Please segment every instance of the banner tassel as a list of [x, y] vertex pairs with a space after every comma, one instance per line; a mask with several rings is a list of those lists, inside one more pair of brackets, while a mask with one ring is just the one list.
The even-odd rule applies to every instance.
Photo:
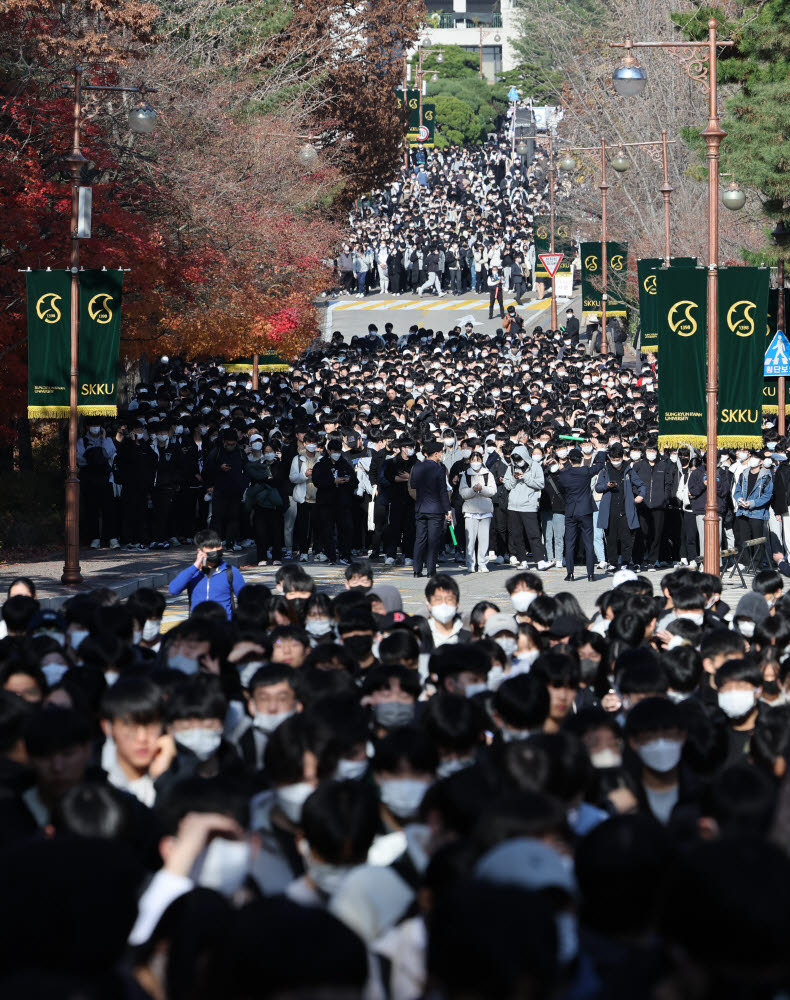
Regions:
[[28, 406], [28, 417], [31, 419], [52, 419], [69, 417], [70, 411], [70, 406]]

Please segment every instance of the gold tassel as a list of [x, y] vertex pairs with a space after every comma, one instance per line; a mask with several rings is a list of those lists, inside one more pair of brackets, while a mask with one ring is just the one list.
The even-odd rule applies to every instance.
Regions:
[[65, 418], [70, 415], [70, 406], [28, 406], [28, 417], [31, 419], [50, 419]]
[[80, 416], [111, 416], [113, 417], [117, 415], [117, 406], [113, 405], [79, 405], [77, 409]]
[[706, 446], [707, 439], [705, 435], [659, 435], [658, 440], [658, 447], [661, 449], [666, 448], [678, 447], [685, 444], [700, 449]]
[[[778, 404], [763, 404], [762, 409], [762, 413], [774, 414], [778, 414]], [[790, 404], [786, 403], [785, 406], [785, 412], [786, 414], [790, 413]]]
[[763, 439], [761, 435], [744, 435], [717, 435], [717, 446], [720, 448], [762, 448], [763, 444]]

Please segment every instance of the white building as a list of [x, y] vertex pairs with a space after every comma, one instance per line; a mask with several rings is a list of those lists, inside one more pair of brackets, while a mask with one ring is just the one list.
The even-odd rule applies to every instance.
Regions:
[[519, 0], [425, 0], [430, 23], [421, 33], [421, 37], [428, 37], [431, 44], [454, 45], [479, 55], [482, 50], [483, 75], [492, 82], [497, 75], [514, 67], [516, 61], [512, 41], [516, 35], [516, 14]]

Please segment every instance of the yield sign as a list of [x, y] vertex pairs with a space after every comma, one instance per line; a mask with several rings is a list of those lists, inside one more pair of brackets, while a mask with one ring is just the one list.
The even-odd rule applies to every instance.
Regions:
[[564, 256], [564, 253], [549, 253], [545, 254], [540, 254], [539, 259], [544, 266], [548, 274], [552, 277], [554, 277], [559, 268]]

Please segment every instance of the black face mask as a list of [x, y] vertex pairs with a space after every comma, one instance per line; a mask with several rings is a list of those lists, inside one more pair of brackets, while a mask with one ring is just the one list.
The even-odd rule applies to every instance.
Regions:
[[205, 565], [211, 568], [215, 568], [222, 562], [223, 554], [223, 549], [219, 549], [207, 553], [206, 558]]
[[307, 598], [287, 598], [287, 604], [295, 620], [299, 622], [300, 624], [304, 622], [305, 616], [305, 607], [307, 602]]
[[370, 655], [372, 647], [373, 639], [372, 635], [357, 635], [343, 637], [343, 645], [358, 662], [367, 659]]
[[777, 696], [782, 692], [778, 681], [774, 680], [775, 681], [764, 681], [762, 685], [763, 691], [764, 694], [773, 696]]

